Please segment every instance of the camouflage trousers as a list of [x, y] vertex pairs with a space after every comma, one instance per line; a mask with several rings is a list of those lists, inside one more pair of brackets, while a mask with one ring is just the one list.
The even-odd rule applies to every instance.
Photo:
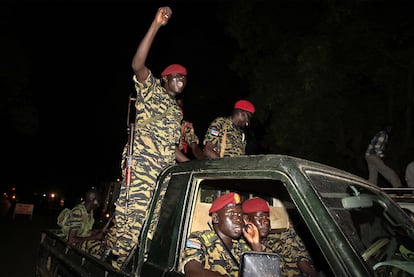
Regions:
[[102, 249], [103, 241], [99, 240], [88, 240], [80, 243], [79, 248], [88, 253], [92, 255], [99, 255], [99, 257], [102, 253]]
[[126, 195], [127, 193], [125, 185], [121, 186], [120, 194], [115, 204], [116, 205], [115, 214], [115, 243], [112, 251], [113, 255], [118, 257], [117, 260], [112, 262], [112, 265], [116, 268], [121, 268], [127, 260], [131, 252], [137, 245], [143, 223], [144, 223], [147, 217], [149, 205], [153, 196], [156, 184], [156, 180], [163, 167], [162, 167], [148, 159], [145, 160], [141, 158], [142, 159], [135, 159], [133, 163], [133, 168], [130, 188], [129, 189], [129, 200], [126, 207]]
[[[101, 255], [103, 250], [103, 246], [105, 243], [104, 241], [100, 240], [86, 240], [79, 243], [73, 244], [72, 245], [92, 255], [96, 255], [100, 256]], [[62, 233], [61, 233], [56, 234], [60, 237], [67, 239], [67, 237]]]

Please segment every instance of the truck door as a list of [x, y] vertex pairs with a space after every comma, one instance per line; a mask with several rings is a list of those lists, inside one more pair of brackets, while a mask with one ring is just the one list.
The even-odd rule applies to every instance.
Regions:
[[[154, 201], [151, 205], [148, 220], [144, 227], [141, 241], [146, 243], [140, 243], [140, 250], [139, 257], [146, 257], [141, 266], [138, 264], [137, 273], [142, 265], [142, 273], [137, 275], [142, 277], [151, 276], [181, 276], [183, 275], [171, 270], [176, 262], [176, 260], [179, 255], [177, 247], [182, 231], [181, 223], [185, 207], [187, 206], [187, 200], [189, 181], [191, 177], [191, 173], [181, 173], [179, 174], [172, 174], [168, 176], [163, 180], [159, 180], [159, 184], [163, 183], [157, 190], [154, 199], [160, 200], [158, 202]], [[164, 197], [160, 196], [162, 187], [167, 187]], [[156, 223], [156, 213], [160, 213], [158, 223]], [[159, 212], [157, 212], [157, 205], [158, 204]]]

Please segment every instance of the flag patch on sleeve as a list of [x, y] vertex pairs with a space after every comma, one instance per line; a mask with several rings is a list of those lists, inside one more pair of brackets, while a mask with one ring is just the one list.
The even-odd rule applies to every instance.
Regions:
[[200, 249], [201, 249], [201, 243], [197, 241], [189, 240], [187, 240], [186, 245], [187, 248]]
[[218, 136], [220, 132], [218, 130], [212, 129], [210, 132], [210, 134], [214, 136]]

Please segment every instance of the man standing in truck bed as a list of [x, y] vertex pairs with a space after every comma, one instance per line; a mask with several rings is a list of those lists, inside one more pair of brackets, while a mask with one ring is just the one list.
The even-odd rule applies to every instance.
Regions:
[[205, 135], [204, 142], [204, 148], [203, 150], [206, 157], [211, 158], [217, 158], [227, 156], [235, 156], [244, 155], [247, 143], [246, 139], [246, 135], [243, 129], [249, 126], [252, 117], [255, 111], [254, 105], [250, 102], [246, 100], [240, 100], [235, 103], [232, 115], [228, 117], [218, 117], [212, 121]]
[[[160, 27], [167, 24], [172, 12], [168, 6], [159, 8], [153, 21], [138, 47], [132, 63], [134, 74], [133, 79], [137, 93], [135, 127], [135, 134], [133, 144], [133, 151], [131, 185], [128, 192], [125, 185], [122, 186], [116, 205], [115, 218], [116, 240], [112, 254], [118, 258], [111, 263], [116, 268], [120, 268], [125, 262], [132, 249], [137, 245], [138, 239], [143, 223], [146, 219], [148, 207], [154, 192], [157, 177], [163, 168], [173, 164], [177, 161], [181, 162], [189, 159], [176, 148], [179, 142], [182, 113], [176, 103], [175, 96], [183, 91], [186, 84], [187, 69], [178, 64], [173, 64], [165, 68], [161, 74], [162, 80], [155, 78], [151, 71], [146, 67], [145, 62], [154, 38]], [[126, 200], [128, 194], [130, 201]]]

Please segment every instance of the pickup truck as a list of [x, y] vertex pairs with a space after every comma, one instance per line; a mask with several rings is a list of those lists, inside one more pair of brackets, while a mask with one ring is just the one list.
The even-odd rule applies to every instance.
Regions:
[[[257, 155], [186, 162], [166, 168], [159, 176], [155, 193], [137, 247], [131, 254], [125, 267], [120, 270], [114, 269], [110, 264], [67, 244], [65, 240], [55, 235], [57, 230], [46, 230], [42, 232], [36, 269], [37, 276], [174, 276], [184, 276], [180, 256], [189, 235], [192, 231], [209, 229], [209, 218], [208, 209], [215, 198], [230, 191], [238, 192], [244, 200], [257, 195], [265, 199], [271, 204], [271, 232], [279, 232], [288, 228], [294, 228], [304, 242], [321, 276], [414, 276], [414, 220], [384, 192], [364, 179], [336, 168], [303, 159], [282, 155]], [[154, 210], [161, 209], [158, 223], [154, 223]], [[264, 255], [264, 260], [258, 260], [262, 265], [275, 262]], [[165, 195], [160, 198], [160, 191], [163, 186], [167, 187]], [[268, 276], [280, 276], [278, 271]], [[240, 271], [240, 276], [250, 276]]]

